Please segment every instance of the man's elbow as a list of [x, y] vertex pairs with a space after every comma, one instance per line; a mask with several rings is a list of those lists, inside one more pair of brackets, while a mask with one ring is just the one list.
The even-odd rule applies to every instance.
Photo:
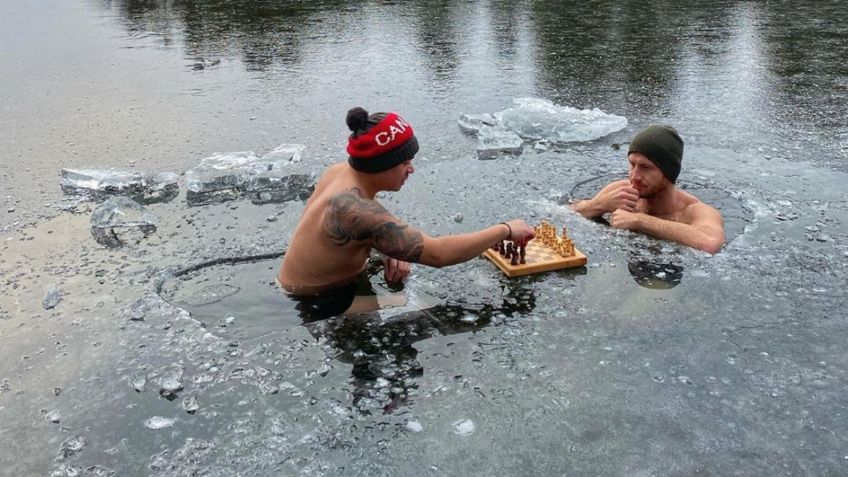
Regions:
[[701, 241], [695, 246], [699, 249], [703, 251], [713, 255], [717, 253], [721, 250], [725, 243], [723, 238], [714, 237], [710, 237]]

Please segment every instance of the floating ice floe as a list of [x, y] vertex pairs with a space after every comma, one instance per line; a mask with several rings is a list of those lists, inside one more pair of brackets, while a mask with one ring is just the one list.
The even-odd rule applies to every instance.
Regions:
[[168, 371], [160, 377], [159, 382], [160, 389], [159, 392], [163, 397], [170, 398], [175, 398], [177, 392], [183, 389], [182, 380], [184, 371], [181, 367], [177, 367]]
[[133, 375], [129, 379], [129, 383], [132, 388], [137, 392], [141, 392], [145, 391], [147, 383], [147, 377], [142, 371]]
[[54, 423], [60, 423], [61, 419], [61, 416], [59, 412], [55, 410], [50, 410], [45, 416], [45, 417], [49, 422]]
[[194, 414], [200, 407], [196, 396], [192, 395], [184, 398], [182, 402], [182, 406], [185, 411], [190, 414]]
[[463, 131], [477, 135], [480, 141], [477, 149], [478, 159], [492, 159], [506, 155], [520, 155], [524, 141], [535, 141], [535, 150], [546, 150], [549, 143], [582, 142], [595, 140], [625, 128], [628, 120], [624, 117], [608, 114], [597, 108], [589, 109], [580, 109], [555, 104], [549, 100], [538, 98], [514, 98], [515, 106], [493, 114], [464, 114], [459, 117], [459, 126]]
[[83, 436], [72, 436], [63, 441], [60, 446], [60, 456], [63, 460], [76, 454], [83, 449], [87, 442]]
[[627, 125], [627, 119], [619, 116], [608, 114], [597, 108], [590, 109], [580, 109], [555, 104], [549, 100], [537, 98], [519, 98], [514, 100], [517, 106], [505, 110], [495, 115], [503, 127], [514, 132], [526, 140], [548, 140], [554, 142], [583, 142], [595, 140], [617, 131], [624, 129]]
[[511, 155], [516, 156], [522, 153], [524, 140], [513, 132], [494, 128], [485, 128], [478, 133], [479, 142], [476, 150], [478, 159], [485, 160], [496, 159], [504, 155]]
[[51, 287], [45, 294], [42, 300], [42, 305], [45, 310], [49, 310], [55, 308], [61, 300], [61, 293], [59, 289], [55, 287]]
[[260, 157], [251, 151], [222, 154], [218, 153], [203, 159], [198, 166], [186, 172], [187, 202], [191, 205], [203, 205], [234, 200], [247, 196], [255, 203], [283, 202], [291, 200], [303, 200], [310, 195], [314, 187], [314, 175], [296, 170], [292, 165], [301, 162], [304, 146], [293, 144], [285, 144]]
[[132, 241], [137, 241], [156, 231], [155, 217], [140, 204], [124, 196], [115, 196], [102, 203], [93, 213], [90, 220], [91, 232], [97, 242], [109, 248], [116, 248]]
[[472, 420], [468, 419], [462, 419], [455, 421], [452, 425], [454, 433], [461, 436], [467, 436], [472, 434], [475, 430], [475, 425]]
[[144, 422], [144, 426], [152, 430], [158, 430], [170, 427], [174, 425], [175, 421], [174, 419], [167, 418], [159, 416], [153, 416]]
[[85, 197], [95, 200], [104, 200], [112, 196], [128, 196], [139, 202], [144, 203], [167, 202], [179, 194], [178, 175], [172, 172], [148, 172], [121, 170], [82, 169], [61, 169], [61, 188], [65, 194]]
[[414, 433], [420, 432], [423, 430], [423, 426], [420, 422], [412, 420], [413, 421], [408, 421], [405, 426], [408, 431], [412, 432], [416, 432]]
[[498, 127], [498, 119], [491, 114], [485, 113], [483, 114], [464, 114], [459, 116], [459, 125], [462, 130], [467, 133], [478, 134], [482, 129]]

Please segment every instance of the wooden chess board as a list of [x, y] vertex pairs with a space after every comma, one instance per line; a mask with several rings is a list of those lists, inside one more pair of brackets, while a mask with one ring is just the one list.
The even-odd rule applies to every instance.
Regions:
[[490, 248], [485, 251], [483, 255], [501, 269], [506, 276], [513, 277], [581, 266], [587, 264], [587, 257], [575, 247], [573, 256], [563, 257], [540, 241], [533, 239], [526, 245], [525, 264], [512, 265], [510, 258], [501, 256], [499, 252]]

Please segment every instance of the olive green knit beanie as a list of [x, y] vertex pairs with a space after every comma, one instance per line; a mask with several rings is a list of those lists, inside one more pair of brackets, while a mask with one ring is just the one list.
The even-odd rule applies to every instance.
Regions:
[[661, 125], [650, 125], [638, 133], [630, 143], [628, 154], [635, 152], [643, 154], [657, 166], [671, 182], [675, 182], [680, 172], [684, 145], [682, 139], [673, 127]]

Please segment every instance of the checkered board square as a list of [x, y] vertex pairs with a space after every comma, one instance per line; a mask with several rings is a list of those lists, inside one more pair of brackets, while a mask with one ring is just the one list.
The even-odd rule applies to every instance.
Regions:
[[486, 250], [483, 255], [501, 269], [505, 275], [512, 277], [538, 273], [574, 267], [582, 266], [587, 263], [587, 257], [575, 247], [575, 255], [568, 257], [563, 257], [539, 241], [531, 240], [526, 247], [525, 264], [511, 265], [509, 258], [503, 257], [497, 251], [490, 249]]

